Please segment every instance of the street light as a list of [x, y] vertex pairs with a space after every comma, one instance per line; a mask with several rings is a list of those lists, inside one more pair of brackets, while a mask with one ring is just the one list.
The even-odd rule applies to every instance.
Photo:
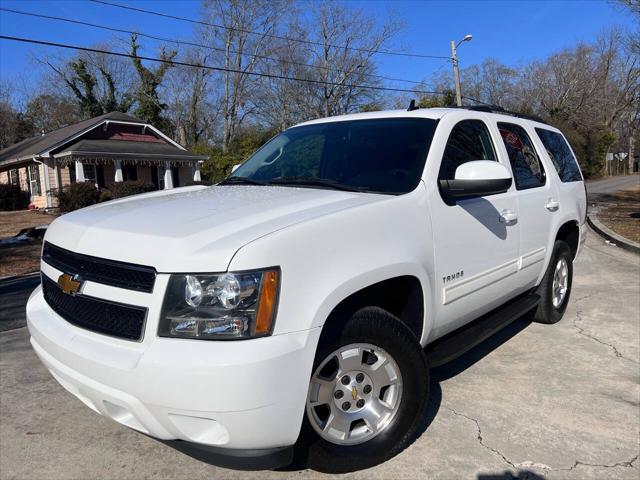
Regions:
[[467, 41], [471, 41], [473, 37], [471, 34], [466, 34], [457, 44], [452, 39], [451, 44], [451, 57], [453, 68], [455, 86], [456, 94], [456, 100], [457, 106], [462, 106], [462, 102], [460, 84], [458, 64], [457, 53], [457, 49], [462, 43]]

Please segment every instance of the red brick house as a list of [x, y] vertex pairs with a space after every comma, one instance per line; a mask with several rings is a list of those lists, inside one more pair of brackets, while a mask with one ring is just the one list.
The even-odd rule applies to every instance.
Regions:
[[112, 183], [127, 180], [138, 180], [154, 185], [158, 189], [166, 189], [185, 185], [194, 181], [200, 181], [200, 163], [208, 157], [191, 153], [155, 127], [136, 118], [120, 112], [113, 112], [65, 127], [42, 135], [24, 140], [0, 151], [0, 183], [13, 183], [30, 193], [32, 204], [38, 208], [56, 207], [56, 199], [50, 192], [73, 182], [91, 181], [99, 188], [109, 187]]

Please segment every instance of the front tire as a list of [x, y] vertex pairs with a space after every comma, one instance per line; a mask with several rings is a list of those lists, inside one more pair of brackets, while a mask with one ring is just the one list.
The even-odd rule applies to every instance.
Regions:
[[537, 288], [536, 293], [541, 296], [540, 302], [534, 315], [534, 321], [546, 324], [553, 324], [558, 322], [562, 318], [567, 307], [571, 292], [573, 271], [572, 254], [568, 245], [563, 241], [555, 241], [553, 254], [543, 280]]
[[354, 313], [340, 331], [323, 334], [314, 363], [301, 435], [296, 447], [298, 461], [315, 470], [328, 473], [342, 473], [372, 467], [394, 456], [410, 444], [418, 427], [428, 396], [429, 376], [426, 358], [418, 340], [398, 319], [386, 311], [376, 307], [368, 307]]

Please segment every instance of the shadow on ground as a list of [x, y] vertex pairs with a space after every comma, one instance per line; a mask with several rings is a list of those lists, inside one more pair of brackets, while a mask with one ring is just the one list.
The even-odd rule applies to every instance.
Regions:
[[2, 306], [0, 309], [0, 332], [22, 327], [26, 325], [25, 309], [26, 303], [32, 291], [37, 287], [40, 282], [39, 274], [31, 275], [7, 279], [0, 281], [0, 303]]

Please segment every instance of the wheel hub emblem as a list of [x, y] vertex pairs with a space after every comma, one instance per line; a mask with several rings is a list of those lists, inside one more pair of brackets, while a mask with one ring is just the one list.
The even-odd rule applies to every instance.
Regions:
[[353, 387], [352, 390], [352, 399], [355, 400], [357, 399], [358, 395], [358, 393], [356, 387]]

